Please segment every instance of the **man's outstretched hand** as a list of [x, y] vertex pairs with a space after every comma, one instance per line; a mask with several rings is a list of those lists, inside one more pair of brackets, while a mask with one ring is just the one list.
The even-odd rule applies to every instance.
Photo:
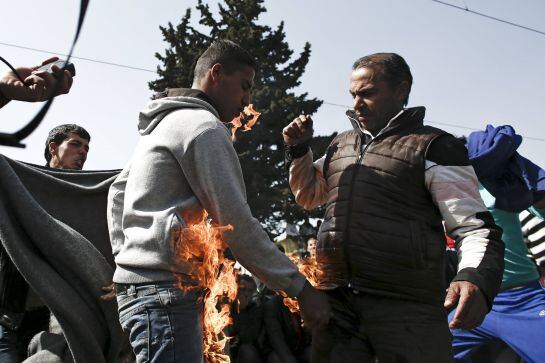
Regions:
[[[46, 71], [36, 71], [39, 67], [56, 61], [59, 57], [53, 57], [46, 60], [40, 65], [32, 67], [20, 67], [15, 69], [24, 81], [24, 84], [13, 71], [9, 71], [0, 76], [0, 93], [3, 97], [0, 107], [4, 105], [11, 100], [31, 102], [37, 102], [44, 101], [54, 96], [68, 93], [72, 85], [73, 80], [70, 72], [66, 70], [63, 72], [56, 66], [52, 66], [53, 74]], [[59, 88], [55, 91], [55, 86], [60, 82]]]
[[469, 330], [478, 327], [482, 322], [488, 312], [488, 308], [485, 296], [476, 285], [468, 281], [455, 281], [450, 284], [445, 301], [444, 306], [445, 308], [450, 309], [458, 304], [453, 318], [449, 325], [449, 328], [454, 329], [464, 329]]

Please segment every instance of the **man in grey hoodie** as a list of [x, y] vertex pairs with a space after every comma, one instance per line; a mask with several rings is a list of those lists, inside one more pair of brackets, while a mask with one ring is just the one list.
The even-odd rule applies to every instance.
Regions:
[[241, 47], [230, 41], [221, 40], [215, 42], [201, 55], [196, 64], [192, 89], [179, 89], [175, 95], [152, 101], [140, 115], [138, 127], [142, 136], [131, 160], [110, 188], [108, 200], [108, 221], [112, 247], [117, 267], [114, 276], [121, 325], [130, 335], [131, 344], [139, 362], [146, 361], [165, 361], [202, 362], [202, 311], [197, 294], [183, 292], [175, 287], [176, 281], [186, 279], [190, 266], [175, 262], [171, 245], [171, 234], [174, 229], [184, 228], [189, 222], [186, 216], [206, 210], [214, 223], [221, 226], [232, 225], [234, 230], [223, 232], [223, 238], [239, 262], [272, 289], [285, 291], [289, 296], [298, 298], [303, 317], [310, 328], [324, 326], [330, 318], [330, 307], [324, 295], [313, 288], [293, 263], [272, 244], [260, 224], [252, 215], [247, 203], [241, 168], [226, 125], [248, 105], [256, 67], [255, 60]]

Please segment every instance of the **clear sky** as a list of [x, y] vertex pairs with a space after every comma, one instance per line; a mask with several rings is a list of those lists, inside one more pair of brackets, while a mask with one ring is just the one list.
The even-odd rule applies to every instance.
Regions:
[[[348, 84], [351, 64], [361, 56], [380, 51], [397, 52], [406, 59], [412, 70], [414, 81], [409, 106], [427, 106], [426, 120], [479, 129], [490, 123], [497, 125], [509, 123], [521, 134], [545, 140], [543, 109], [545, 105], [545, 36], [480, 17], [426, 0], [383, 0], [379, 1], [345, 0], [269, 0], [264, 2], [268, 11], [259, 21], [275, 28], [284, 19], [287, 40], [297, 54], [307, 40], [313, 46], [310, 61], [298, 90], [331, 103], [351, 105]], [[0, 147], [0, 153], [19, 160], [42, 164], [45, 139], [49, 130], [60, 123], [79, 123], [92, 134], [91, 148], [85, 170], [122, 168], [129, 159], [138, 138], [136, 126], [138, 114], [151, 95], [146, 83], [156, 78], [155, 73], [122, 68], [74, 59], [77, 73], [70, 94], [57, 98], [45, 120], [25, 142], [27, 149]], [[193, 7], [198, 1], [91, 0], [80, 39], [73, 55], [153, 70], [159, 65], [153, 53], [164, 51], [165, 45], [158, 27], [169, 22], [177, 24], [188, 7]], [[27, 1], [0, 0], [0, 42], [64, 53], [68, 51], [74, 34], [79, 7], [79, 0]], [[469, 9], [545, 31], [545, 2], [538, 0], [466, 0]], [[11, 102], [0, 111], [0, 132], [15, 132], [33, 117], [41, 105]], [[314, 116], [317, 134], [325, 134], [351, 127], [344, 115], [344, 108], [324, 104]], [[0, 45], [0, 54], [15, 65], [34, 65], [47, 58], [47, 54]], [[545, 167], [545, 141], [526, 139], [518, 151]], [[456, 134], [467, 134], [469, 130], [429, 123]], [[464, 6], [464, 1], [450, 0], [451, 4]]]

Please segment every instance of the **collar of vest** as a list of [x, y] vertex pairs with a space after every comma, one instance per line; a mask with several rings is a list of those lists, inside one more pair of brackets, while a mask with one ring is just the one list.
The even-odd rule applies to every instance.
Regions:
[[[412, 129], [418, 127], [423, 126], [423, 122], [425, 115], [426, 108], [422, 106], [419, 106], [406, 109], [391, 120], [389, 122], [386, 127], [381, 130], [375, 137], [388, 133], [394, 130], [398, 131], [406, 129]], [[363, 134], [363, 131], [356, 120], [355, 115], [351, 111], [347, 111], [347, 115], [353, 127], [360, 135]]]

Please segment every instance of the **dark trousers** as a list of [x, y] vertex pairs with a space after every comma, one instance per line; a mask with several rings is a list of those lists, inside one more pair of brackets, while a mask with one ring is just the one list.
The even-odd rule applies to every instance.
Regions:
[[0, 363], [14, 363], [22, 361], [28, 357], [28, 346], [31, 340], [34, 336], [42, 331], [48, 331], [49, 327], [50, 313], [49, 309], [45, 306], [37, 309], [25, 312], [20, 326], [17, 331], [11, 329], [0, 325]]
[[356, 293], [346, 288], [338, 288], [328, 293], [333, 311], [333, 317], [327, 328], [313, 332], [312, 363], [358, 362], [375, 362], [378, 357], [379, 363], [443, 363], [452, 362], [451, 334], [448, 328], [446, 311], [442, 307], [416, 302], [399, 300], [366, 294], [362, 292]]

